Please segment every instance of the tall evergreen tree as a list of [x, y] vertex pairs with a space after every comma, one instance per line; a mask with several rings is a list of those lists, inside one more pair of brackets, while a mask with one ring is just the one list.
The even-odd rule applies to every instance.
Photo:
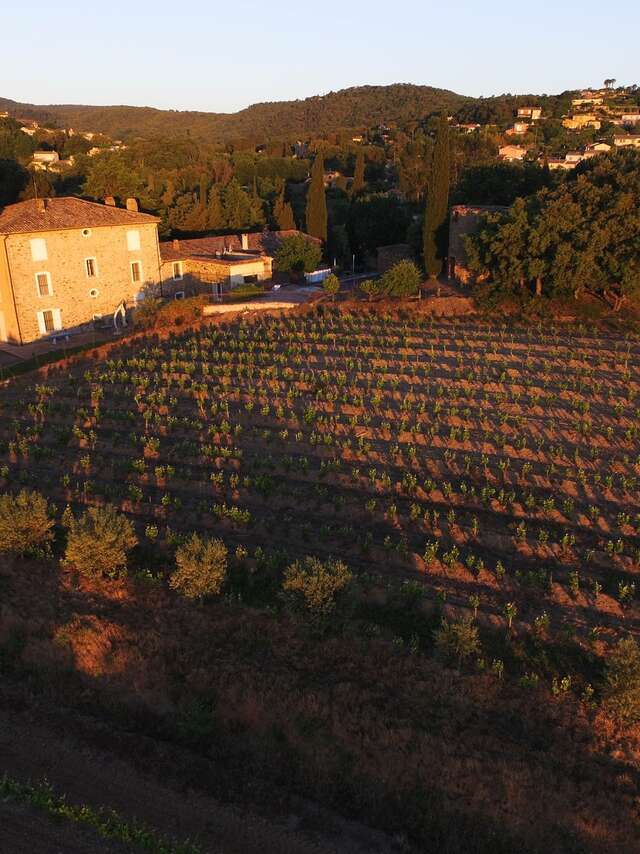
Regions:
[[316, 156], [311, 173], [311, 180], [308, 190], [306, 208], [306, 227], [307, 233], [326, 242], [328, 218], [324, 182], [324, 158], [320, 153]]
[[219, 230], [223, 229], [225, 224], [219, 189], [216, 185], [213, 185], [209, 193], [207, 212], [207, 224], [206, 226], [208, 230]]
[[292, 205], [285, 200], [285, 184], [282, 182], [280, 191], [274, 206], [274, 218], [276, 226], [279, 230], [296, 230], [296, 225]]
[[426, 272], [431, 278], [435, 278], [440, 274], [446, 253], [445, 242], [449, 197], [450, 173], [450, 140], [447, 116], [444, 111], [440, 118], [432, 163], [431, 174], [428, 187], [424, 231], [424, 260]]
[[364, 190], [365, 186], [365, 164], [364, 153], [361, 148], [357, 154], [356, 158], [354, 176], [351, 187], [351, 194], [353, 198]]

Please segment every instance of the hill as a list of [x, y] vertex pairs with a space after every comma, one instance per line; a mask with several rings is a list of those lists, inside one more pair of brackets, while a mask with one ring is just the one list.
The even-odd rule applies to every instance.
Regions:
[[0, 97], [0, 110], [8, 111], [11, 115], [80, 130], [100, 132], [114, 138], [124, 138], [137, 135], [191, 136], [222, 141], [244, 137], [277, 138], [349, 128], [367, 127], [382, 123], [411, 121], [443, 109], [455, 111], [473, 100], [448, 90], [408, 84], [395, 84], [387, 86], [361, 86], [299, 100], [256, 104], [235, 113], [214, 113], [191, 111], [160, 110], [151, 107], [66, 105], [38, 105], [21, 103]]

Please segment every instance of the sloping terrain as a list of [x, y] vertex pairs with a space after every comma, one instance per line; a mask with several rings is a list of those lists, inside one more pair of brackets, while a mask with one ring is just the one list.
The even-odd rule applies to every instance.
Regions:
[[[130, 763], [152, 779], [131, 789], [166, 788], [160, 813], [134, 798], [134, 809], [156, 828], [181, 836], [200, 830], [170, 793], [189, 790], [233, 810], [242, 807], [280, 829], [297, 828], [296, 845], [318, 844], [322, 851], [436, 851], [440, 854], [614, 854], [639, 848], [640, 731], [608, 717], [604, 689], [606, 667], [620, 639], [640, 635], [640, 457], [638, 412], [640, 341], [634, 329], [491, 322], [479, 318], [439, 319], [383, 303], [301, 306], [283, 317], [261, 317], [146, 333], [11, 381], [0, 390], [0, 487], [7, 492], [35, 488], [55, 505], [56, 541], [39, 559], [4, 558], [0, 563], [0, 666], [8, 694], [1, 704], [25, 722], [21, 733], [9, 721], [1, 748], [15, 777], [56, 772], [61, 791], [73, 790], [73, 758], [35, 760], [56, 738], [37, 736], [39, 726]], [[76, 514], [109, 501], [134, 523], [139, 540], [125, 575], [97, 579], [59, 562], [65, 548], [64, 507]], [[324, 624], [292, 606], [282, 580], [294, 561], [307, 555], [342, 559], [354, 573], [352, 587]], [[198, 604], [168, 586], [177, 548], [193, 532], [222, 539], [229, 552], [224, 594]], [[450, 655], [442, 637], [454, 625], [474, 642]], [[126, 811], [115, 786], [105, 780], [97, 786], [99, 802]], [[90, 753], [86, 774], [97, 774], [103, 762]]]

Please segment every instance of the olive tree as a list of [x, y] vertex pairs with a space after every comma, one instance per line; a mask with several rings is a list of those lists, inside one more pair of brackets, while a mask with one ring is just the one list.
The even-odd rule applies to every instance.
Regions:
[[132, 522], [109, 505], [105, 507], [91, 507], [78, 518], [74, 517], [70, 519], [64, 562], [78, 570], [82, 574], [93, 577], [107, 576], [115, 577], [126, 570], [128, 552], [138, 543]]
[[344, 563], [338, 560], [322, 561], [315, 557], [307, 556], [301, 561], [296, 561], [286, 569], [282, 589], [292, 598], [294, 606], [314, 618], [323, 618], [328, 616], [336, 607], [339, 596], [344, 592], [352, 580], [352, 573]]
[[221, 540], [202, 538], [194, 532], [189, 539], [176, 550], [176, 569], [170, 579], [170, 586], [187, 598], [194, 599], [201, 599], [205, 596], [219, 594], [226, 576], [227, 566], [227, 548]]
[[339, 292], [340, 288], [340, 282], [338, 278], [335, 274], [331, 274], [324, 280], [323, 284], [323, 288], [326, 294], [332, 297], [332, 300], [335, 301], [336, 297]]
[[16, 496], [8, 494], [0, 496], [0, 551], [23, 554], [32, 549], [47, 545], [54, 538], [52, 529], [54, 524], [46, 499], [36, 491], [21, 490]]

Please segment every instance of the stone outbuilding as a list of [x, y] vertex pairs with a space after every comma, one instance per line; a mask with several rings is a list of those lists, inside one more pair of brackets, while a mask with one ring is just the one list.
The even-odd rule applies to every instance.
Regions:
[[[166, 241], [160, 243], [163, 295], [181, 295], [188, 296], [200, 293], [212, 293], [219, 296], [239, 285], [268, 281], [272, 278], [274, 256], [285, 238], [301, 234], [295, 230], [269, 231]], [[302, 235], [308, 240], [321, 243], [308, 235]]]

